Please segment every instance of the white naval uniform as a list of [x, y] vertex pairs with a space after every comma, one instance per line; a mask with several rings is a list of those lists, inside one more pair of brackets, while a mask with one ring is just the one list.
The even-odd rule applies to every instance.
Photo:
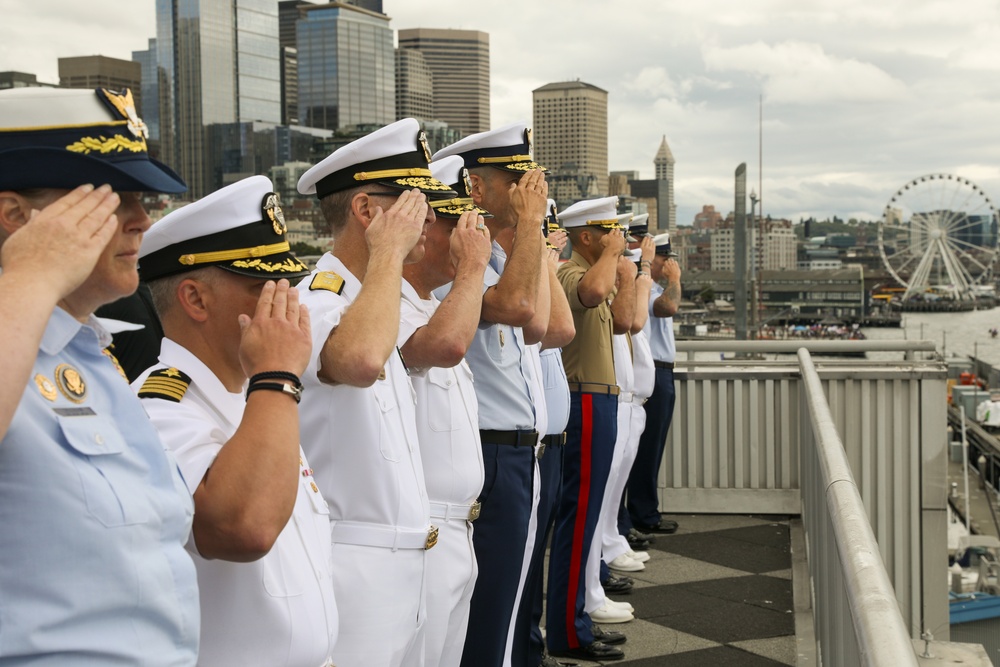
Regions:
[[[625, 334], [614, 335], [613, 343], [616, 376], [619, 387], [618, 433], [613, 456], [611, 469], [604, 496], [591, 554], [595, 561], [609, 562], [630, 549], [626, 539], [619, 534], [617, 522], [620, 502], [637, 452], [638, 442], [645, 424], [645, 411], [641, 406], [652, 392], [655, 373], [648, 340], [643, 332], [631, 336], [631, 350]], [[585, 609], [589, 613], [604, 606], [605, 596], [600, 581], [599, 563], [592, 569], [588, 561], [587, 599]]]
[[[305, 389], [300, 407], [301, 440], [330, 509], [335, 594], [341, 609], [339, 634], [333, 657], [336, 665], [378, 667], [422, 664], [423, 643], [425, 546], [431, 524], [422, 463], [417, 440], [413, 392], [399, 353], [393, 352], [385, 365], [383, 378], [366, 388], [324, 383], [318, 376], [320, 354], [327, 339], [361, 289], [361, 282], [335, 257], [328, 253], [319, 260], [316, 271], [299, 283], [300, 302], [309, 307], [313, 338], [313, 355], [302, 380]], [[339, 294], [325, 289], [310, 289], [317, 272], [334, 272], [345, 280]]]
[[[338, 615], [333, 593], [329, 539], [329, 510], [313, 479], [300, 449], [299, 489], [291, 518], [266, 556], [251, 563], [237, 563], [201, 558], [192, 537], [188, 544], [197, 570], [201, 609], [201, 644], [197, 664], [210, 667], [239, 666], [250, 664], [318, 667], [328, 663], [337, 637]], [[152, 397], [140, 399], [165, 447], [173, 453], [192, 496], [225, 443], [233, 436], [241, 423], [246, 405], [243, 393], [230, 393], [210, 369], [186, 349], [170, 339], [163, 339], [158, 365], [147, 370], [132, 385], [137, 392], [151, 371], [166, 368], [177, 368], [192, 379], [180, 403]]]
[[[478, 404], [474, 389], [472, 372], [464, 359], [453, 368], [408, 369], [416, 397], [416, 424], [433, 524], [440, 529], [438, 544], [427, 553], [426, 594], [427, 616], [424, 653], [426, 666], [456, 667], [460, 664], [468, 626], [470, 603], [478, 571], [472, 539], [474, 524], [468, 521], [469, 513], [481, 492], [484, 481], [484, 466], [478, 426]], [[440, 303], [433, 295], [427, 300], [422, 299], [405, 279], [402, 284], [401, 320], [398, 344], [400, 349], [418, 328], [426, 326]]]

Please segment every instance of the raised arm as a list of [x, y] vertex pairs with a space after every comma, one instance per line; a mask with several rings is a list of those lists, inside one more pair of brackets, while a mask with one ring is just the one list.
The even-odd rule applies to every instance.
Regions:
[[540, 241], [542, 245], [539, 256], [541, 263], [539, 267], [539, 283], [535, 307], [533, 316], [529, 323], [523, 327], [525, 340], [529, 346], [542, 341], [549, 327], [551, 314], [551, 291], [550, 274], [548, 270], [547, 261], [548, 252], [544, 238]]
[[395, 349], [399, 326], [402, 265], [407, 255], [420, 239], [427, 210], [426, 197], [417, 189], [403, 193], [388, 211], [378, 208], [366, 232], [369, 258], [361, 290], [328, 337], [320, 354], [319, 377], [328, 382], [363, 387], [371, 386], [379, 377], [389, 356]]
[[[205, 557], [241, 562], [256, 560], [267, 554], [291, 517], [299, 487], [299, 425], [297, 403], [292, 396], [278, 391], [260, 390], [249, 393], [242, 421], [230, 440], [225, 443], [194, 493], [195, 511], [193, 532], [199, 553]], [[308, 363], [312, 347], [308, 310], [298, 304], [299, 294], [285, 279], [276, 284], [270, 281], [264, 286], [252, 319], [246, 315], [240, 315], [241, 336], [240, 359], [247, 378], [265, 371], [286, 371], [301, 377]]]
[[79, 287], [91, 274], [99, 257], [119, 227], [115, 213], [121, 199], [106, 186], [95, 189], [89, 185], [76, 188], [39, 211], [23, 196], [12, 192], [0, 193], [0, 221], [5, 239], [0, 250], [0, 330], [5, 341], [5, 350], [0, 360], [0, 375], [4, 380], [0, 395], [0, 439], [6, 434], [28, 382], [47, 323], [58, 303]]
[[615, 286], [618, 269], [618, 263], [625, 246], [624, 236], [620, 230], [614, 230], [603, 235], [600, 240], [602, 250], [598, 259], [587, 271], [581, 279], [577, 289], [578, 294], [581, 304], [589, 309], [595, 307], [610, 296]]
[[636, 298], [631, 333], [636, 334], [644, 328], [649, 316], [649, 301], [652, 285], [652, 279], [650, 274], [651, 264], [655, 251], [655, 245], [651, 236], [645, 236], [640, 243], [641, 252], [638, 272], [635, 280]]
[[484, 219], [471, 210], [461, 216], [450, 238], [451, 258], [456, 270], [452, 287], [427, 324], [414, 332], [401, 348], [401, 353], [408, 367], [412, 369], [422, 369], [430, 367], [453, 367], [462, 360], [471, 344], [478, 325], [482, 306], [483, 278], [491, 253], [491, 243], [488, 230], [478, 228]]
[[547, 208], [548, 186], [544, 179], [544, 173], [539, 170], [533, 170], [525, 173], [518, 183], [510, 185], [510, 205], [516, 220], [516, 231], [512, 249], [498, 283], [484, 294], [481, 319], [486, 321], [523, 327], [529, 323], [534, 315], [539, 287], [542, 243], [541, 225]]
[[617, 291], [610, 305], [613, 321], [613, 329], [615, 334], [623, 334], [631, 331], [636, 304], [636, 293], [635, 280], [637, 270], [634, 263], [622, 255], [617, 264]]
[[576, 331], [571, 309], [566, 294], [558, 280], [557, 273], [559, 262], [559, 254], [566, 243], [566, 235], [564, 231], [550, 233], [550, 240], [557, 248], [547, 250], [547, 262], [548, 280], [550, 291], [550, 315], [547, 329], [542, 341], [542, 349], [560, 348], [571, 342], [575, 335]]
[[680, 268], [676, 261], [668, 258], [664, 263], [662, 270], [664, 283], [664, 292], [653, 303], [653, 316], [658, 317], [673, 317], [679, 309], [681, 297]]

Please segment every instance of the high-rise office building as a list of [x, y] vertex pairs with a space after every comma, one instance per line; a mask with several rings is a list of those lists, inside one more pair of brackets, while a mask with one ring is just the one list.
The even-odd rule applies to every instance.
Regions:
[[422, 53], [416, 50], [397, 48], [396, 53], [396, 113], [397, 119], [412, 117], [422, 121], [434, 119], [433, 77], [430, 69], [427, 65]]
[[115, 90], [131, 89], [137, 109], [141, 109], [141, 95], [142, 67], [140, 63], [101, 55], [68, 57], [58, 59], [58, 69], [61, 87], [66, 88], [91, 89], [99, 87]]
[[300, 6], [300, 17], [296, 25], [298, 57], [299, 119], [307, 126], [334, 130], [364, 124], [385, 125], [395, 121], [395, 59], [392, 30], [386, 15], [341, 2], [332, 2], [327, 4]]
[[399, 49], [416, 50], [422, 55], [433, 76], [433, 119], [445, 122], [464, 136], [490, 129], [490, 61], [488, 33], [472, 30], [414, 28], [398, 31]]
[[210, 124], [258, 121], [276, 123], [281, 121], [280, 56], [278, 33], [278, 7], [274, 0], [156, 0], [157, 20], [157, 59], [165, 74], [167, 103], [167, 117], [161, 117], [161, 126], [166, 123], [174, 134], [174, 165], [187, 181], [192, 197], [201, 197], [209, 191], [205, 159], [205, 127]]
[[159, 66], [156, 39], [150, 38], [146, 50], [132, 52], [132, 61], [139, 64], [141, 69], [141, 94], [136, 101], [138, 112], [148, 128], [149, 136], [147, 143], [150, 155], [169, 164], [173, 164], [173, 142], [172, 135], [166, 132], [167, 126], [161, 123], [161, 118], [168, 117], [167, 102], [170, 96], [162, 93], [167, 87], [166, 72]]
[[561, 208], [581, 199], [605, 195], [608, 190], [608, 136], [607, 91], [590, 84], [578, 80], [548, 84], [533, 90], [533, 105], [534, 159], [549, 169], [550, 195]]

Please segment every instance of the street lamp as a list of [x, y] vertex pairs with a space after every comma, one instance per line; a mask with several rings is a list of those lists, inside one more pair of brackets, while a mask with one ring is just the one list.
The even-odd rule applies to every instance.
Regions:
[[[747, 251], [749, 256], [750, 276], [751, 302], [751, 313], [750, 330], [752, 338], [757, 338], [759, 333], [758, 328], [758, 293], [757, 284], [758, 278], [757, 274], [758, 270], [755, 250], [756, 244], [752, 243], [747, 243]], [[755, 213], [756, 204], [760, 200], [752, 187], [749, 197], [751, 202], [750, 223], [747, 227], [747, 233], [748, 237], [753, 238], [753, 230], [756, 222]], [[756, 238], [759, 244], [760, 239]]]

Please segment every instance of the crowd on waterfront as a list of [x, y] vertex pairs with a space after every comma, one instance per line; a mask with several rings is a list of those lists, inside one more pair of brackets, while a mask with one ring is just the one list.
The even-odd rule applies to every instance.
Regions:
[[181, 177], [146, 154], [146, 131], [128, 92], [24, 88], [0, 92], [0, 307], [9, 348], [0, 365], [8, 381], [0, 405], [0, 664], [507, 666], [559, 665], [561, 659], [622, 660], [625, 636], [597, 624], [630, 622], [635, 609], [610, 597], [633, 588], [627, 573], [644, 570], [650, 542], [678, 528], [659, 513], [657, 478], [674, 404], [672, 317], [681, 301], [680, 274], [666, 234], [650, 235], [645, 215], [618, 212], [617, 196], [588, 199], [557, 211], [523, 122], [472, 135], [431, 155], [415, 119], [397, 121], [333, 152], [301, 177], [298, 192], [317, 197], [336, 244], [311, 271], [290, 252], [280, 200], [265, 175], [243, 179], [150, 223], [138, 193], [185, 191]]
[[800, 338], [834, 340], [865, 340], [866, 337], [857, 323], [849, 325], [837, 323], [815, 323], [807, 325], [801, 325], [789, 324], [782, 326], [763, 325], [760, 330], [759, 339], [796, 339]]

